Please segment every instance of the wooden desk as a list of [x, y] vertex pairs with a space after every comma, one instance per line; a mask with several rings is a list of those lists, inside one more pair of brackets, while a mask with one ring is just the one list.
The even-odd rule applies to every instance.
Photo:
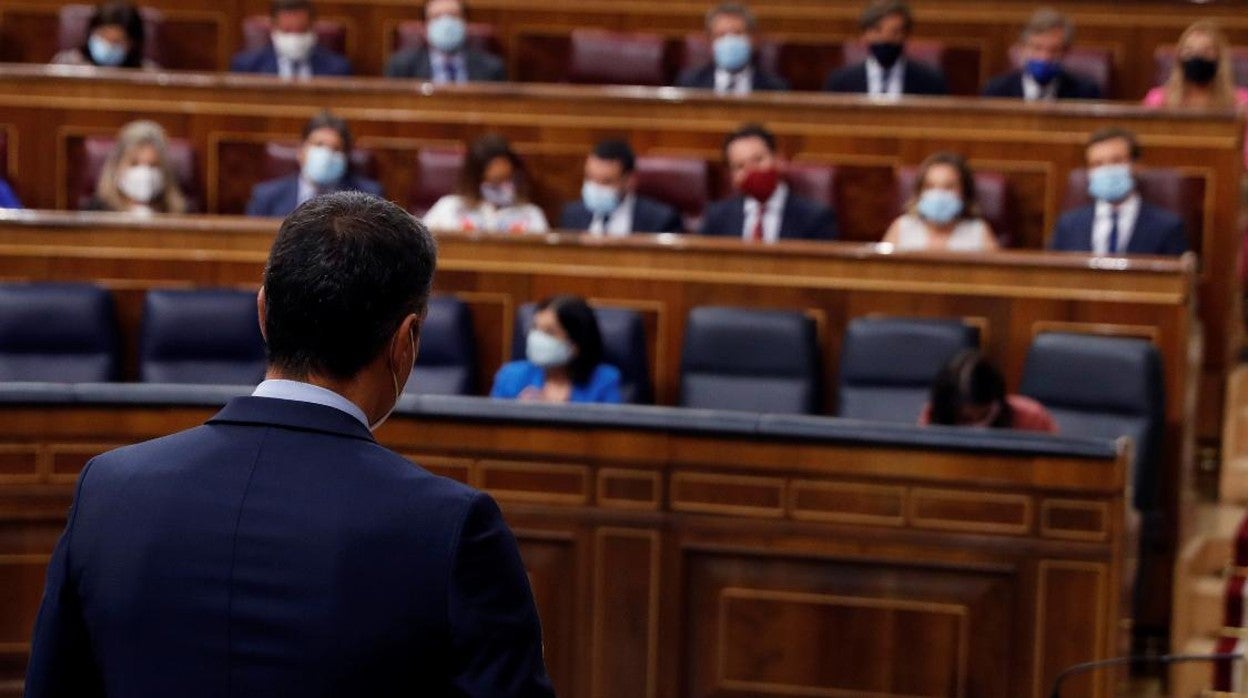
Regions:
[[[875, 440], [680, 431], [679, 418], [662, 430], [558, 422], [484, 421], [436, 408], [396, 413], [378, 435], [382, 442], [435, 471], [485, 489], [498, 499], [520, 542], [544, 626], [547, 662], [559, 695], [601, 698], [819, 695], [1044, 696], [1055, 673], [1069, 664], [1119, 653], [1124, 571], [1126, 454], [1106, 442], [1077, 456], [985, 448], [948, 450]], [[92, 454], [198, 424], [216, 410], [183, 406], [6, 406], [0, 413], [0, 658], [0, 695], [17, 696], [48, 556], [61, 529], [76, 474]], [[1114, 694], [1111, 674], [1071, 681], [1062, 695], [1107, 698]]]

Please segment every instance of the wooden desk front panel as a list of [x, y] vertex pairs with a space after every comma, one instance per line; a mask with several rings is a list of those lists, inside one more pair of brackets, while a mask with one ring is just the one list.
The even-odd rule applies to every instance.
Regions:
[[[1069, 663], [1113, 655], [1118, 649], [1123, 598], [1125, 460], [907, 450], [882, 444], [853, 446], [775, 439], [653, 433], [598, 427], [480, 423], [397, 415], [379, 434], [381, 441], [440, 473], [484, 489], [498, 499], [519, 540], [543, 622], [548, 666], [560, 695], [606, 697], [834, 695], [845, 691], [887, 696], [1043, 696], [1054, 674]], [[20, 679], [48, 556], [59, 532], [76, 473], [93, 453], [199, 423], [213, 412], [204, 408], [5, 408], [0, 445], [8, 466], [0, 482], [0, 616], [0, 682]], [[1112, 676], [1072, 683], [1064, 695], [1109, 697]]]

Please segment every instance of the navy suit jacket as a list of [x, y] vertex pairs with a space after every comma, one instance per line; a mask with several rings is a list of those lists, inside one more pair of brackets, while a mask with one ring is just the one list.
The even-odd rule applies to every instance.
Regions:
[[[246, 215], [253, 216], [284, 217], [293, 212], [298, 203], [298, 193], [299, 175], [291, 175], [255, 185], [246, 208]], [[377, 181], [348, 173], [335, 191], [359, 191], [380, 197], [384, 196], [381, 185]]]
[[[683, 222], [679, 212], [674, 208], [656, 200], [641, 196], [635, 196], [632, 220], [632, 232], [649, 233], [683, 232]], [[559, 228], [567, 230], [587, 230], [592, 223], [593, 215], [579, 199], [565, 204], [561, 214]]]
[[[948, 88], [944, 77], [940, 70], [921, 62], [906, 60], [903, 76], [902, 87], [903, 94], [912, 95], [948, 95]], [[830, 74], [826, 80], [823, 89], [829, 92], [867, 94], [868, 88], [866, 61], [854, 65], [841, 68]]]
[[[705, 89], [713, 90], [715, 86], [714, 80], [716, 68], [713, 62], [697, 67], [691, 68], [678, 76], [675, 86], [682, 88]], [[788, 91], [790, 87], [789, 83], [781, 77], [762, 70], [756, 64], [753, 69], [753, 91]]]
[[[270, 43], [263, 47], [238, 53], [231, 60], [230, 71], [237, 73], [253, 73], [277, 75], [279, 71], [276, 52]], [[316, 43], [313, 47], [309, 59], [313, 76], [352, 76], [352, 68], [348, 59]]]
[[[1126, 251], [1127, 254], [1180, 255], [1189, 249], [1182, 219], [1171, 211], [1142, 202]], [[1092, 251], [1092, 231], [1095, 214], [1095, 204], [1065, 212], [1059, 219], [1053, 232], [1050, 244], [1051, 249], [1062, 251]]]
[[[1093, 82], [1062, 69], [1054, 79], [1057, 83], [1056, 95], [1058, 99], [1102, 99], [1100, 88]], [[1024, 95], [1021, 69], [997, 76], [989, 80], [983, 91], [983, 97], [1002, 97], [1023, 99]]]
[[[433, 75], [429, 47], [422, 47], [418, 49], [409, 49], [395, 53], [387, 63], [384, 73], [385, 77], [396, 78], [412, 78], [430, 81]], [[471, 48], [465, 48], [464, 63], [469, 81], [478, 82], [501, 82], [507, 79], [505, 67], [501, 59], [489, 53]]]
[[543, 664], [539, 619], [515, 541], [491, 497], [426, 471], [379, 445], [358, 420], [334, 408], [289, 400], [245, 397], [234, 400], [206, 424], [171, 436], [112, 451], [93, 459], [82, 472], [68, 524], [49, 565], [44, 600], [37, 619], [26, 685], [27, 698], [112, 696], [205, 698], [225, 696], [495, 696], [554, 697]]
[[[794, 195], [790, 189], [781, 220], [780, 239], [832, 240], [838, 236], [836, 220], [832, 209], [819, 203]], [[706, 208], [699, 233], [704, 235], [742, 237], [745, 218], [744, 197], [739, 195], [728, 199], [712, 203]]]

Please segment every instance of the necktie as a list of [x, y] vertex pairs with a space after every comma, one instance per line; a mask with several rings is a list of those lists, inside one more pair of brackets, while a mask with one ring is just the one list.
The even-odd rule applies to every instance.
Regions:
[[764, 221], [766, 214], [766, 204], [760, 203], [756, 222], [751, 233], [751, 240], [755, 242], [762, 242], [764, 239]]
[[1107, 251], [1108, 254], [1115, 254], [1118, 252], [1119, 238], [1119, 227], [1118, 223], [1119, 211], [1115, 208], [1111, 207], [1110, 212], [1110, 221], [1111, 225], [1108, 238]]
[[458, 79], [457, 70], [453, 59], [448, 58], [445, 62], [445, 73], [448, 83], [457, 83]]

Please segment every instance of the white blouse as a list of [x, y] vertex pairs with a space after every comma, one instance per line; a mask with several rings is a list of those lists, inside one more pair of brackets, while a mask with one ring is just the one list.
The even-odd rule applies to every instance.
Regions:
[[543, 233], [549, 231], [549, 225], [541, 209], [529, 202], [500, 208], [483, 201], [471, 207], [461, 195], [446, 195], [439, 199], [425, 215], [423, 221], [430, 230], [503, 233], [519, 234], [526, 233]]
[[[959, 220], [948, 239], [946, 249], [953, 251], [984, 251], [988, 249], [989, 232], [982, 219]], [[898, 233], [895, 244], [897, 250], [926, 250], [931, 248], [931, 236], [927, 225], [920, 217], [910, 214], [905, 214], [898, 219]]]

